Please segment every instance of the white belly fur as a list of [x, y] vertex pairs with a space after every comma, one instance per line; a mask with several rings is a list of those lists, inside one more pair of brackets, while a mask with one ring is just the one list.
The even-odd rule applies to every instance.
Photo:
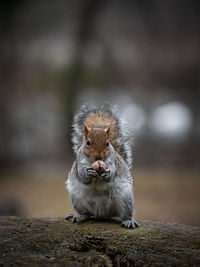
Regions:
[[81, 183], [76, 179], [68, 179], [68, 181], [66, 182], [69, 193], [71, 196], [73, 193], [73, 198], [75, 197], [79, 202], [81, 206], [89, 212], [92, 216], [97, 217], [103, 217], [101, 218], [108, 217], [117, 216], [117, 204], [114, 197], [117, 193], [113, 191], [113, 188], [117, 189], [116, 188], [112, 183], [98, 182], [94, 182], [88, 185], [85, 185]]

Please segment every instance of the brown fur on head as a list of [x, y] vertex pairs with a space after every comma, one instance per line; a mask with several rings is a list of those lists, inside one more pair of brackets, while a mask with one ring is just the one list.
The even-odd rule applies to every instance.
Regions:
[[105, 160], [108, 154], [109, 150], [109, 133], [110, 127], [108, 126], [103, 129], [101, 128], [89, 128], [85, 123], [84, 126], [84, 132], [85, 136], [84, 147], [84, 152], [88, 158], [89, 157], [92, 161], [101, 160]]

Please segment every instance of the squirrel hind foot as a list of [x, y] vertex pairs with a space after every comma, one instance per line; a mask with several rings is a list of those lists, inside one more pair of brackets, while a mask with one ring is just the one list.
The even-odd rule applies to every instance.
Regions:
[[121, 227], [128, 228], [128, 229], [132, 228], [136, 228], [140, 227], [138, 223], [135, 221], [134, 222], [131, 220], [125, 220], [121, 223]]
[[67, 214], [64, 218], [64, 219], [69, 220], [70, 220], [75, 216], [72, 214]]
[[74, 223], [77, 223], [75, 222], [80, 223], [81, 223], [89, 219], [91, 217], [88, 215], [84, 215], [74, 216], [73, 214], [69, 214], [64, 217], [66, 220], [70, 220]]

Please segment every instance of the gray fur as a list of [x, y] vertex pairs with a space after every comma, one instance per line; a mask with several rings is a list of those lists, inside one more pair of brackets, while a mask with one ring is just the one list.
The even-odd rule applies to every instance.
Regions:
[[122, 158], [114, 149], [111, 144], [109, 154], [105, 162], [109, 171], [107, 175], [103, 175], [91, 176], [86, 170], [90, 168], [91, 164], [90, 160], [83, 154], [83, 146], [82, 144], [77, 153], [77, 157], [68, 176], [67, 185], [73, 207], [79, 215], [77, 217], [70, 214], [66, 219], [70, 219], [74, 222], [80, 222], [90, 218], [91, 217], [100, 218], [119, 217], [122, 221], [122, 226], [128, 228], [135, 227], [134, 212], [134, 201], [132, 189], [132, 178], [128, 166]]
[[[91, 217], [100, 218], [118, 217], [121, 218], [122, 226], [127, 228], [136, 227], [138, 226], [134, 219], [134, 200], [132, 188], [132, 179], [130, 171], [132, 162], [131, 147], [132, 142], [129, 134], [123, 122], [118, 114], [115, 107], [108, 103], [104, 103], [102, 106], [83, 105], [74, 117], [72, 139], [74, 151], [76, 155], [76, 159], [68, 176], [67, 186], [73, 207], [79, 215], [77, 216], [70, 214], [65, 218], [76, 222], [83, 222]], [[108, 170], [100, 175], [91, 168], [92, 161], [84, 154], [84, 146], [83, 142], [84, 132], [83, 125], [85, 119], [89, 113], [98, 113], [99, 111], [109, 113], [116, 122], [117, 134], [118, 137], [115, 141], [120, 148], [120, 155], [116, 152], [111, 143], [109, 147], [109, 153], [105, 161]]]
[[100, 111], [107, 113], [108, 113], [113, 117], [116, 122], [117, 128], [117, 135], [118, 137], [116, 141], [119, 146], [121, 149], [121, 155], [129, 167], [130, 169], [132, 165], [132, 139], [125, 122], [123, 122], [117, 111], [116, 106], [111, 105], [109, 102], [105, 102], [104, 104], [100, 105], [92, 106], [94, 105], [83, 104], [76, 114], [75, 114], [73, 122], [73, 130], [72, 137], [73, 149], [76, 155], [78, 151], [78, 150], [81, 146], [83, 141], [83, 123], [88, 114], [93, 113], [97, 113]]

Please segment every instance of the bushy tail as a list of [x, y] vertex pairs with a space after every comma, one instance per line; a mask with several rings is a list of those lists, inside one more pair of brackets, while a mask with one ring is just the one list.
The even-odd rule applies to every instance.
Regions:
[[105, 113], [109, 115], [115, 122], [115, 126], [112, 130], [117, 132], [115, 134], [116, 138], [112, 140], [111, 141], [111, 142], [114, 148], [120, 155], [125, 161], [129, 167], [130, 169], [132, 165], [132, 139], [130, 134], [126, 126], [126, 122], [122, 121], [122, 118], [119, 116], [115, 106], [111, 105], [111, 104], [106, 102], [101, 105], [97, 105], [93, 106], [94, 105], [83, 104], [76, 114], [75, 114], [73, 122], [73, 130], [72, 137], [73, 149], [75, 153], [76, 154], [83, 141], [84, 131], [84, 122], [90, 113], [94, 113], [96, 114], [101, 113]]

